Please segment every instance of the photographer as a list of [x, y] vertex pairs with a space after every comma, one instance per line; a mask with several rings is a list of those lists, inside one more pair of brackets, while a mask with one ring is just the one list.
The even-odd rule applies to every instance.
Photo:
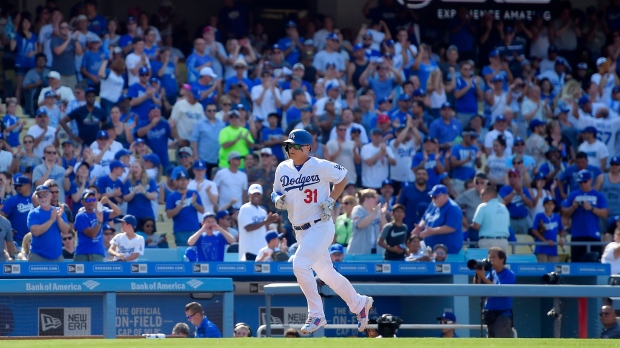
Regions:
[[[509, 338], [513, 337], [512, 332], [513, 322], [512, 301], [512, 297], [488, 297], [484, 306], [483, 315], [484, 322], [487, 326], [488, 336], [492, 338]], [[490, 272], [485, 275], [485, 268], [488, 269], [484, 262], [474, 262], [475, 274], [474, 283], [479, 284], [496, 284], [500, 285], [511, 284], [516, 284], [516, 279], [514, 273], [509, 269], [505, 268], [507, 257], [505, 252], [500, 247], [491, 247], [488, 253], [488, 263], [490, 263]], [[470, 261], [467, 265], [470, 266]]]

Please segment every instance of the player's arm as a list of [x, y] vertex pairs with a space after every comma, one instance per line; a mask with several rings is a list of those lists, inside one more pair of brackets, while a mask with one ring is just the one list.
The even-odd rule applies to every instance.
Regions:
[[335, 184], [334, 185], [332, 191], [330, 195], [330, 198], [337, 200], [343, 192], [348, 180], [345, 176], [339, 183]]

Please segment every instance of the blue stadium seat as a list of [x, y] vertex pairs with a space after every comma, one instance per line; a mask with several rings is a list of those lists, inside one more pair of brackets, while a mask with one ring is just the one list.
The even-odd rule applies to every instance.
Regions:
[[224, 262], [238, 262], [239, 260], [239, 254], [237, 253], [228, 253], [228, 252], [224, 254]]
[[445, 262], [450, 262], [454, 263], [463, 262], [465, 261], [465, 250], [463, 249], [462, 248], [458, 254], [448, 254]]
[[138, 261], [161, 262], [178, 262], [183, 260], [181, 257], [179, 260], [179, 255], [177, 249], [153, 248], [148, 248], [144, 250], [144, 255], [139, 258]]
[[368, 262], [376, 262], [383, 261], [383, 255], [381, 254], [345, 254], [344, 261], [351, 262], [349, 261]]
[[474, 259], [479, 260], [488, 258], [488, 249], [474, 248], [468, 248], [465, 252], [465, 262], [471, 259]]
[[535, 255], [533, 254], [511, 254], [513, 255], [508, 255], [507, 262], [508, 264], [515, 263], [536, 263], [537, 259]]

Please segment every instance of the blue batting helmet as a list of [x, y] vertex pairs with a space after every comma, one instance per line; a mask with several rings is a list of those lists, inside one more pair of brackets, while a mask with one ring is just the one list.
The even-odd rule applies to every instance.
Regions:
[[284, 143], [287, 143], [301, 145], [311, 145], [313, 140], [311, 135], [308, 131], [301, 129], [297, 129], [292, 131], [291, 131], [288, 137], [289, 139], [285, 140]]

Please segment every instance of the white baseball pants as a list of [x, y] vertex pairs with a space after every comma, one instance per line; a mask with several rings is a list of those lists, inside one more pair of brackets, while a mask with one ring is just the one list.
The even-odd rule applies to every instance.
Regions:
[[325, 317], [323, 306], [312, 270], [316, 272], [317, 276], [339, 295], [346, 303], [352, 313], [358, 314], [365, 305], [366, 297], [358, 294], [348, 280], [334, 269], [328, 250], [333, 240], [335, 229], [334, 223], [321, 221], [311, 226], [308, 230], [295, 231], [298, 245], [293, 264], [294, 273], [308, 303], [308, 315], [312, 317]]

